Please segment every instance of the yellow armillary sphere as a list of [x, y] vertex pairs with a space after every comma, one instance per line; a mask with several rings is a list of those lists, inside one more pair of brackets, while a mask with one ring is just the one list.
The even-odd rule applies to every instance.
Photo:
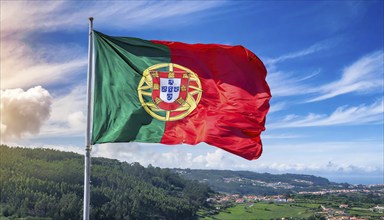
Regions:
[[138, 96], [141, 103], [146, 112], [156, 119], [163, 121], [174, 121], [182, 119], [188, 115], [197, 107], [202, 95], [202, 89], [200, 81], [197, 74], [185, 67], [174, 63], [161, 63], [149, 67], [143, 72], [143, 76], [138, 86]]

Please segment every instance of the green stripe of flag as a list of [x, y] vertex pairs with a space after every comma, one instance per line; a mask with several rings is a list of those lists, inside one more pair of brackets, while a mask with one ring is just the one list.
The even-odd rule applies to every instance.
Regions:
[[142, 76], [144, 70], [153, 65], [160, 63], [170, 63], [170, 52], [168, 47], [143, 40], [135, 38], [121, 37], [110, 37], [94, 30], [95, 67], [94, 96], [93, 131], [92, 136], [92, 144], [111, 142], [127, 142], [131, 141], [144, 142], [160, 142], [164, 132], [165, 122], [157, 120], [151, 117], [142, 107], [138, 97], [137, 88]]

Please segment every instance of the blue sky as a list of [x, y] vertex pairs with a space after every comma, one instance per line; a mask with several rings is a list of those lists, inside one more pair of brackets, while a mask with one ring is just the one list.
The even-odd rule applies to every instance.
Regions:
[[1, 3], [1, 143], [16, 146], [52, 148], [80, 153], [84, 152], [86, 82], [88, 39], [88, 17], [94, 17], [94, 28], [108, 35], [137, 37], [147, 39], [178, 41], [189, 43], [215, 43], [245, 46], [261, 58], [268, 70], [267, 80], [272, 91], [271, 109], [267, 117], [266, 130], [262, 135], [264, 150], [260, 160], [248, 161], [203, 143], [196, 146], [171, 146], [136, 143], [95, 145], [91, 156], [101, 156], [131, 162], [137, 161], [144, 165], [167, 167], [214, 169], [249, 170], [258, 172], [311, 174], [326, 177], [333, 181], [356, 183], [384, 183], [383, 115], [384, 61], [384, 3], [380, 1], [180, 1], [80, 1], [3, 1]]

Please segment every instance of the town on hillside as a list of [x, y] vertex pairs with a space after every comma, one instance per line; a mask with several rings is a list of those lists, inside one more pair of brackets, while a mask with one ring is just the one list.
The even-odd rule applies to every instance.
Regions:
[[[268, 196], [252, 195], [246, 195], [222, 193], [207, 199], [207, 202], [215, 206], [218, 211], [238, 205], [242, 205], [250, 208], [257, 203], [280, 204], [290, 204], [294, 205], [313, 202], [313, 199], [322, 196], [328, 198], [343, 195], [356, 195], [370, 197], [373, 195], [380, 197], [382, 202], [384, 199], [384, 184], [377, 184], [375, 185], [368, 185], [361, 189], [351, 187], [351, 189], [341, 189], [333, 190], [329, 189], [310, 192], [300, 192], [296, 194], [285, 194]], [[323, 203], [322, 201], [317, 201], [319, 204], [314, 213], [314, 216], [323, 217], [328, 220], [355, 220], [372, 219], [371, 215], [377, 216], [383, 215], [378, 219], [384, 219], [384, 204], [371, 204], [359, 205], [362, 207], [358, 207], [357, 203], [350, 202], [344, 203], [336, 200], [332, 202]], [[367, 214], [364, 216], [357, 214], [356, 209]]]

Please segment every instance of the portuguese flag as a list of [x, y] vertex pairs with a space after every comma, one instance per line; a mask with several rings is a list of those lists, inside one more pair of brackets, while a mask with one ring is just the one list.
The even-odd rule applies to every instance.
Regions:
[[94, 55], [95, 61], [92, 144], [98, 144], [112, 142], [137, 142], [160, 143], [170, 145], [183, 143], [193, 145], [203, 142], [220, 148], [249, 160], [258, 158], [262, 154], [261, 132], [265, 130], [265, 122], [271, 96], [269, 88], [265, 80], [266, 74], [266, 69], [261, 60], [250, 51], [242, 46], [231, 46], [216, 44], [188, 44], [179, 42], [157, 41], [149, 41], [136, 38], [122, 37], [113, 37], [94, 31]]

